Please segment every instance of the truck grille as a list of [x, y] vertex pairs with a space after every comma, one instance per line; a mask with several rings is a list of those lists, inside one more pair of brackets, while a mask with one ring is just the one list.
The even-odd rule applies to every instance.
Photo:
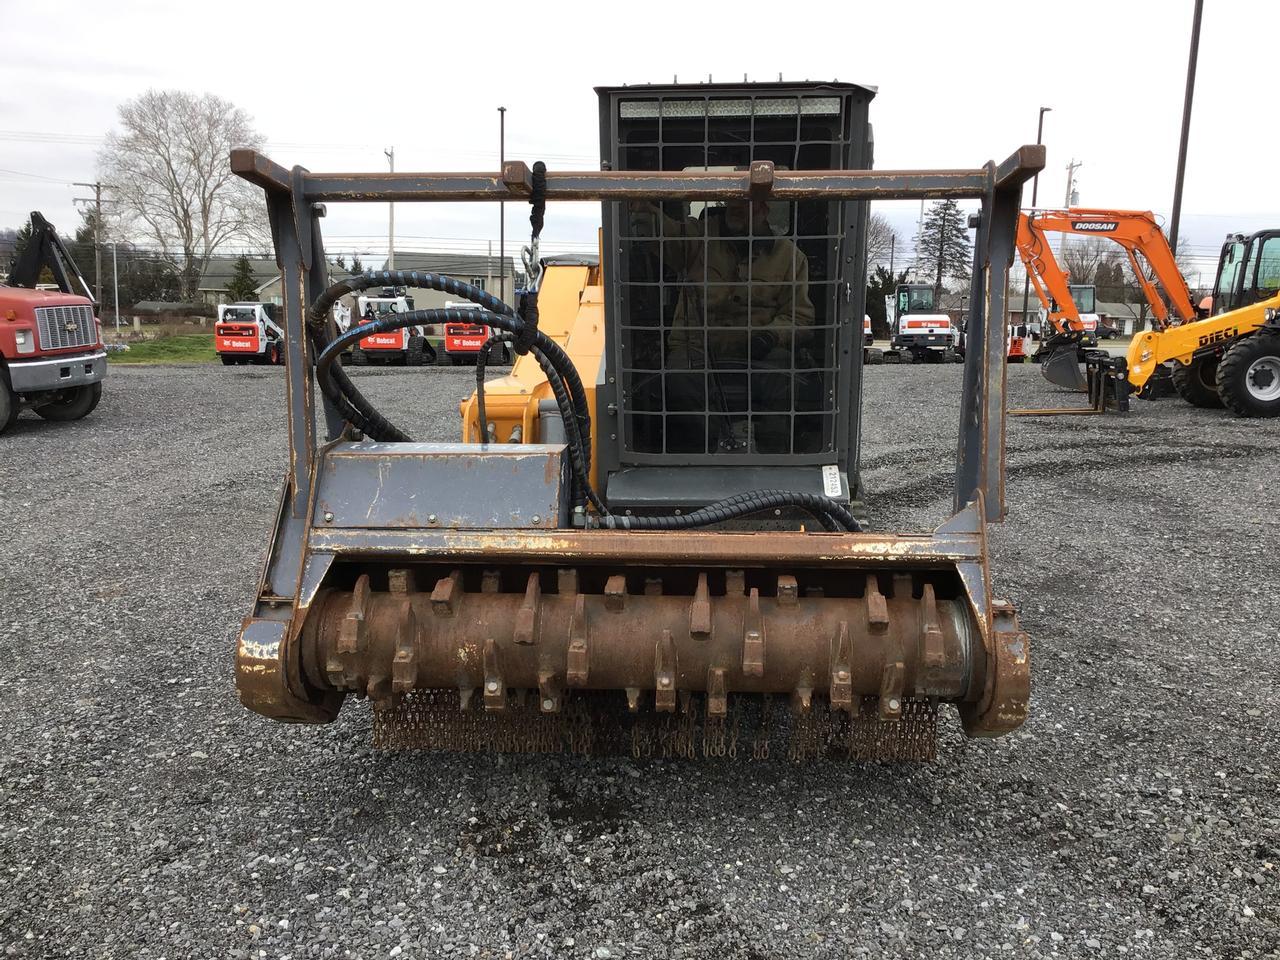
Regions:
[[86, 305], [68, 305], [64, 306], [40, 307], [35, 309], [41, 350], [56, 350], [95, 344], [98, 338], [92, 308]]

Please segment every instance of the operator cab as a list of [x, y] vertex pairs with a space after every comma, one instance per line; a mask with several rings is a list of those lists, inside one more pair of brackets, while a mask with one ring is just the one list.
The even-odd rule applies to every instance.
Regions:
[[[617, 278], [616, 293], [606, 304], [606, 406], [616, 412], [601, 458], [610, 503], [639, 509], [693, 506], [761, 486], [823, 492], [823, 468], [835, 476], [825, 487], [842, 497], [857, 484], [846, 466], [857, 445], [862, 346], [853, 339], [864, 312], [863, 203], [723, 200], [616, 201], [605, 204], [605, 275]], [[608, 169], [742, 177], [756, 161], [770, 161], [776, 174], [809, 169], [862, 169], [870, 166], [869, 89], [849, 84], [808, 83], [601, 88], [602, 159]]]
[[932, 286], [923, 284], [905, 284], [897, 287], [897, 312], [899, 316], [914, 314], [930, 314], [935, 313], [935, 294]]
[[1244, 307], [1274, 297], [1280, 289], [1280, 230], [1264, 230], [1249, 236], [1238, 234], [1229, 234], [1222, 248], [1214, 287], [1212, 313], [1216, 315]]
[[411, 298], [396, 294], [392, 291], [384, 290], [381, 297], [358, 297], [358, 313], [361, 323], [380, 319], [390, 314], [413, 311], [413, 302]]
[[1070, 284], [1069, 289], [1074, 303], [1080, 315], [1089, 314], [1096, 314], [1096, 287], [1091, 284]]

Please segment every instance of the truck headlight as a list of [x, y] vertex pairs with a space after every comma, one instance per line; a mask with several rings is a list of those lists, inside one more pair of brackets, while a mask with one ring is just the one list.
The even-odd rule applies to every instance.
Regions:
[[15, 332], [15, 337], [16, 349], [19, 354], [29, 354], [35, 351], [36, 344], [33, 331], [29, 329], [20, 329]]

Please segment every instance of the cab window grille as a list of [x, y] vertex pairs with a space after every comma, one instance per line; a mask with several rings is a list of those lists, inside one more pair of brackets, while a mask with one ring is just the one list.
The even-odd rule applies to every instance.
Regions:
[[[614, 364], [619, 377], [623, 453], [721, 461], [736, 456], [756, 461], [829, 461], [848, 415], [840, 400], [847, 396], [849, 343], [842, 270], [849, 204], [824, 202], [711, 202], [615, 203], [618, 334]], [[617, 168], [680, 171], [746, 170], [753, 160], [770, 160], [778, 170], [845, 168], [851, 147], [849, 111], [841, 97], [817, 94], [810, 96], [747, 95], [656, 97], [620, 101], [617, 119]]]

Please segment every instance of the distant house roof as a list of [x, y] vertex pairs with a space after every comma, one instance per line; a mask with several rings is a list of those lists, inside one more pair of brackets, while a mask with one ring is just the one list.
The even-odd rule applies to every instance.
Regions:
[[[501, 264], [505, 258], [507, 275], [514, 277], [516, 272], [514, 257], [508, 256], [504, 258], [481, 255], [425, 252], [421, 253], [397, 253], [395, 257], [395, 269], [440, 273], [451, 276], [468, 278], [492, 276], [497, 277], [502, 274]], [[382, 269], [389, 269], [384, 262]]]
[[[198, 285], [198, 290], [205, 291], [224, 290], [233, 277], [238, 257], [212, 257], [208, 262]], [[280, 274], [275, 259], [255, 258], [251, 257], [247, 258], [254, 276], [260, 286], [273, 280]]]
[[1115, 317], [1128, 317], [1137, 318], [1144, 315], [1144, 309], [1146, 315], [1150, 316], [1150, 308], [1146, 304], [1110, 301], [1111, 302], [1098, 300], [1095, 305], [1097, 313]]
[[[200, 292], [224, 291], [234, 275], [235, 265], [240, 257], [214, 257], [209, 260], [198, 286]], [[275, 259], [257, 258], [250, 257], [248, 260], [255, 279], [259, 283], [255, 289], [259, 291], [277, 279], [280, 274]], [[330, 274], [334, 280], [343, 279], [351, 276], [351, 271], [330, 261]]]

